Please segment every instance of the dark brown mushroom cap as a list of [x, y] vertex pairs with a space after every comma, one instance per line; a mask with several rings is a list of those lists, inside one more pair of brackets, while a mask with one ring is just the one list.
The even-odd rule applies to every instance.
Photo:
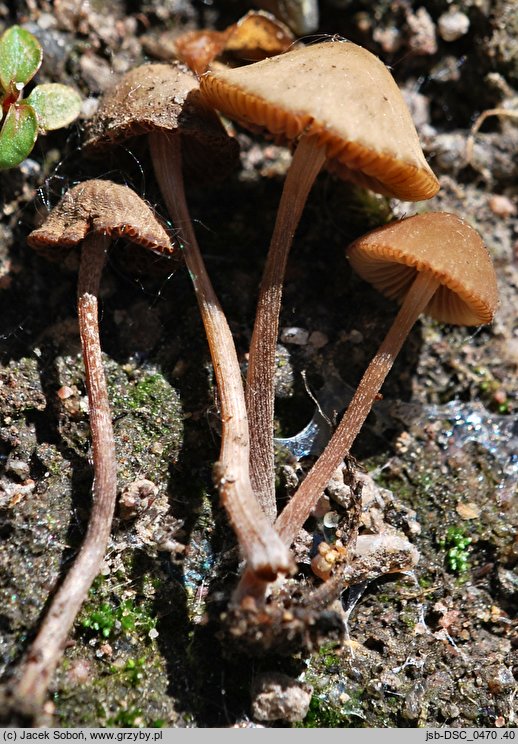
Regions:
[[426, 309], [427, 314], [439, 321], [453, 324], [473, 326], [491, 322], [497, 309], [499, 300], [495, 271], [489, 254], [479, 234], [470, 226], [456, 215], [438, 212], [430, 212], [405, 219], [373, 230], [352, 243], [347, 250], [348, 257], [355, 271], [384, 295], [401, 303], [418, 272], [425, 271], [431, 273], [441, 284]]
[[438, 181], [425, 160], [412, 119], [398, 86], [384, 64], [370, 52], [350, 42], [331, 41], [300, 48], [244, 67], [207, 72], [200, 80], [201, 92], [212, 106], [247, 126], [266, 128], [281, 141], [295, 140], [304, 132], [313, 135], [318, 144], [326, 148], [327, 167], [342, 177], [386, 195], [415, 201], [432, 197], [439, 189]]
[[200, 96], [198, 79], [184, 64], [177, 62], [170, 64], [145, 64], [130, 71], [111, 89], [104, 96], [94, 117], [88, 127], [84, 148], [87, 155], [102, 155], [115, 145], [157, 129], [181, 133], [186, 167], [206, 174], [208, 168], [211, 174], [225, 174], [236, 165], [238, 157], [238, 146], [236, 141], [228, 136], [217, 115]]
[[134, 192], [127, 186], [119, 185], [107, 180], [99, 180], [93, 179], [77, 185], [71, 188], [51, 212], [42, 226], [30, 233], [27, 239], [28, 244], [40, 253], [51, 259], [58, 260], [73, 247], [78, 246], [88, 233], [95, 232], [115, 238], [122, 237], [151, 251], [164, 255], [172, 255], [175, 249], [166, 231], [148, 205]]

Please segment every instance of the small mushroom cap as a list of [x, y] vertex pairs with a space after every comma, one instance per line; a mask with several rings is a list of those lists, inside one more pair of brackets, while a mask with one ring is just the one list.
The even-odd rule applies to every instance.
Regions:
[[341, 177], [388, 196], [415, 201], [432, 197], [439, 189], [438, 181], [425, 160], [411, 116], [398, 87], [385, 65], [370, 52], [350, 42], [332, 41], [304, 47], [244, 67], [207, 72], [200, 80], [200, 89], [210, 105], [247, 126], [266, 128], [282, 141], [294, 140], [305, 132], [313, 135], [320, 146], [326, 147], [327, 167]]
[[154, 130], [160, 129], [181, 134], [186, 163], [196, 170], [226, 173], [238, 162], [238, 143], [227, 134], [215, 112], [209, 108], [200, 95], [198, 79], [184, 64], [177, 62], [170, 64], [145, 64], [126, 73], [117, 84], [105, 94], [93, 119], [88, 128], [84, 148], [87, 155], [102, 155], [115, 145], [137, 136], [145, 135]]
[[430, 212], [405, 219], [376, 229], [359, 238], [348, 247], [347, 255], [355, 271], [384, 295], [401, 303], [418, 272], [426, 271], [432, 274], [441, 284], [426, 308], [426, 313], [439, 321], [453, 324], [473, 326], [492, 322], [499, 300], [495, 271], [489, 254], [479, 234], [463, 220], [450, 213]]
[[253, 10], [247, 13], [234, 24], [224, 50], [236, 53], [240, 58], [248, 62], [261, 59], [287, 51], [295, 42], [294, 36], [288, 27], [272, 14], [262, 10], [257, 11]]
[[88, 233], [95, 232], [115, 238], [122, 237], [156, 253], [167, 255], [173, 254], [174, 248], [166, 231], [150, 208], [136, 193], [126, 186], [116, 184], [110, 181], [93, 179], [72, 187], [51, 212], [42, 226], [30, 233], [27, 239], [28, 244], [40, 253], [51, 259], [58, 260], [73, 247], [78, 246]]
[[226, 53], [246, 61], [246, 63], [284, 52], [294, 43], [294, 37], [289, 28], [279, 21], [269, 12], [252, 10], [223, 31], [205, 30], [191, 30], [180, 35], [174, 40], [175, 56], [185, 62], [196, 74], [203, 74], [215, 59]]

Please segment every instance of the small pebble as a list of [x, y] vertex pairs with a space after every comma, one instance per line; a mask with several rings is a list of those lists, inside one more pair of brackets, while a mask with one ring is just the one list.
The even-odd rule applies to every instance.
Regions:
[[92, 96], [86, 98], [82, 101], [81, 108], [81, 118], [86, 119], [92, 118], [96, 112], [99, 106], [100, 99]]
[[408, 11], [406, 19], [409, 33], [408, 44], [409, 48], [414, 54], [423, 56], [432, 55], [437, 52], [437, 43], [435, 33], [435, 25], [428, 11], [423, 7], [419, 7], [415, 13]]
[[122, 492], [119, 499], [119, 513], [122, 520], [129, 520], [138, 516], [150, 506], [156, 498], [158, 493], [158, 488], [152, 481], [145, 479], [139, 479], [127, 485]]
[[508, 218], [517, 214], [517, 209], [512, 200], [504, 195], [494, 194], [488, 198], [488, 206], [495, 215], [504, 218]]
[[495, 668], [490, 668], [486, 673], [486, 678], [489, 689], [494, 694], [501, 694], [512, 690], [515, 685], [514, 677], [510, 669], [502, 665]]
[[6, 465], [6, 471], [13, 473], [17, 476], [23, 480], [29, 477], [30, 472], [30, 468], [28, 463], [22, 460], [9, 458]]
[[307, 345], [309, 337], [309, 333], [306, 329], [297, 327], [286, 327], [281, 330], [280, 338], [282, 342], [295, 345], [303, 346]]
[[82, 76], [92, 92], [101, 93], [113, 84], [113, 79], [112, 69], [107, 61], [93, 53], [84, 53], [80, 59], [79, 64]]
[[43, 12], [39, 16], [38, 21], [38, 25], [41, 29], [46, 30], [52, 28], [56, 28], [57, 24], [56, 18], [52, 14]]
[[252, 715], [256, 720], [265, 721], [285, 720], [292, 722], [303, 720], [307, 714], [313, 690], [310, 685], [296, 680], [282, 673], [271, 672], [258, 675], [254, 681], [252, 689]]
[[41, 164], [31, 158], [26, 158], [23, 162], [19, 167], [23, 175], [27, 177], [33, 177], [38, 176], [41, 172]]
[[335, 529], [338, 525], [340, 521], [340, 517], [338, 513], [333, 511], [329, 511], [324, 515], [323, 519], [323, 523], [324, 527], [331, 529]]
[[481, 510], [479, 506], [475, 503], [471, 502], [459, 502], [456, 507], [456, 510], [460, 517], [465, 520], [476, 519], [480, 516]]
[[84, 685], [91, 681], [92, 677], [92, 668], [90, 662], [86, 660], [79, 659], [72, 661], [72, 662], [67, 673], [67, 682], [73, 687]]
[[65, 400], [73, 396], [75, 392], [74, 389], [73, 389], [69, 386], [64, 385], [57, 391], [57, 395], [61, 400]]
[[459, 11], [454, 6], [445, 13], [440, 16], [438, 20], [438, 31], [440, 36], [444, 41], [449, 42], [455, 41], [465, 35], [468, 31], [470, 26], [470, 22], [467, 15]]
[[308, 343], [316, 349], [322, 348], [328, 344], [329, 340], [328, 336], [326, 334], [319, 331], [313, 331], [309, 336]]
[[390, 54], [397, 52], [402, 44], [402, 38], [400, 30], [394, 26], [382, 27], [377, 26], [373, 31], [373, 39], [379, 44], [385, 53]]

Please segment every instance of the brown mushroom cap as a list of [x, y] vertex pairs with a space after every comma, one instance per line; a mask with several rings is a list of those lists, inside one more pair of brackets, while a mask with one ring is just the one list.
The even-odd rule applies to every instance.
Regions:
[[411, 217], [376, 229], [361, 237], [349, 246], [347, 255], [355, 271], [384, 295], [401, 303], [418, 272], [424, 271], [432, 273], [441, 285], [426, 308], [427, 314], [442, 322], [463, 325], [479, 325], [491, 322], [498, 306], [498, 291], [495, 273], [490, 256], [479, 234], [458, 216], [448, 213], [432, 212]]
[[227, 134], [215, 112], [209, 108], [201, 97], [197, 78], [183, 63], [176, 62], [171, 64], [145, 64], [130, 71], [109, 91], [105, 94], [93, 119], [88, 128], [84, 148], [87, 155], [101, 155], [116, 144], [158, 129], [181, 134], [186, 163], [193, 170], [206, 170], [210, 166], [211, 173], [228, 172], [238, 160], [238, 143]]
[[119, 185], [110, 181], [93, 179], [72, 187], [51, 212], [43, 225], [28, 236], [27, 241], [31, 247], [52, 260], [60, 260], [65, 252], [80, 244], [88, 233], [95, 232], [115, 238], [123, 237], [154, 252], [165, 255], [173, 255], [174, 247], [166, 231], [147, 204], [127, 186]]
[[247, 126], [266, 128], [282, 141], [293, 140], [305, 132], [314, 135], [319, 144], [325, 147], [329, 168], [342, 177], [386, 195], [415, 201], [432, 197], [439, 189], [438, 181], [425, 160], [412, 119], [397, 84], [384, 64], [370, 52], [350, 42], [332, 41], [305, 47], [243, 67], [206, 73], [200, 80], [201, 91], [211, 105]]
[[184, 62], [197, 74], [201, 74], [207, 70], [212, 62], [223, 54], [229, 54], [248, 63], [287, 51], [294, 42], [294, 37], [289, 28], [279, 21], [271, 13], [251, 10], [236, 22], [222, 31], [217, 31], [205, 29], [188, 31], [175, 38], [173, 43], [175, 56]]

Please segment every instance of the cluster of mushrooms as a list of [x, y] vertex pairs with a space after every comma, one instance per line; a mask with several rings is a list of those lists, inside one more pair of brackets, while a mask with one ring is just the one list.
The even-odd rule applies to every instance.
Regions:
[[[192, 281], [206, 333], [217, 384], [222, 428], [220, 457], [214, 468], [214, 479], [243, 556], [242, 572], [226, 612], [236, 633], [251, 629], [263, 646], [269, 643], [265, 627], [276, 625], [277, 635], [297, 637], [310, 609], [326, 608], [353, 576], [356, 557], [369, 548], [369, 538], [352, 530], [350, 540], [318, 555], [313, 567], [323, 583], [297, 605], [293, 597], [282, 604], [282, 579], [293, 574], [296, 565], [289, 549], [357, 436], [398, 353], [421, 312], [443, 322], [473, 326], [491, 323], [498, 303], [496, 280], [490, 257], [478, 233], [454, 214], [427, 212], [377, 228], [348, 246], [347, 256], [355, 272], [401, 306], [394, 323], [366, 371], [332, 438], [281, 513], [277, 514], [273, 436], [275, 355], [284, 276], [289, 252], [309, 190], [323, 167], [337, 176], [384, 195], [408, 201], [421, 201], [435, 196], [440, 185], [424, 158], [412, 119], [398, 87], [385, 65], [370, 52], [352, 43], [335, 39], [293, 49], [242, 67], [215, 66], [199, 77], [182, 63], [147, 64], [129, 72], [102, 100], [97, 113], [87, 129], [84, 152], [100, 156], [136, 136], [148, 145], [154, 172], [175, 231], [173, 236], [134, 191], [106, 180], [91, 180], [72, 187], [42, 225], [28, 236], [29, 245], [54, 261], [76, 246], [82, 248], [78, 285], [78, 314], [88, 393], [94, 469], [93, 506], [85, 540], [72, 568], [53, 598], [38, 633], [23, 659], [11, 692], [16, 704], [41, 705], [75, 618], [102, 561], [108, 541], [117, 492], [114, 438], [99, 343], [97, 298], [102, 271], [111, 243], [119, 237], [166, 256], [181, 252]], [[237, 155], [237, 142], [226, 134], [216, 111], [255, 132], [268, 132], [276, 141], [294, 147], [261, 284], [245, 385], [228, 322], [208, 276], [190, 218], [184, 188], [184, 174], [197, 178], [230, 169]]]

